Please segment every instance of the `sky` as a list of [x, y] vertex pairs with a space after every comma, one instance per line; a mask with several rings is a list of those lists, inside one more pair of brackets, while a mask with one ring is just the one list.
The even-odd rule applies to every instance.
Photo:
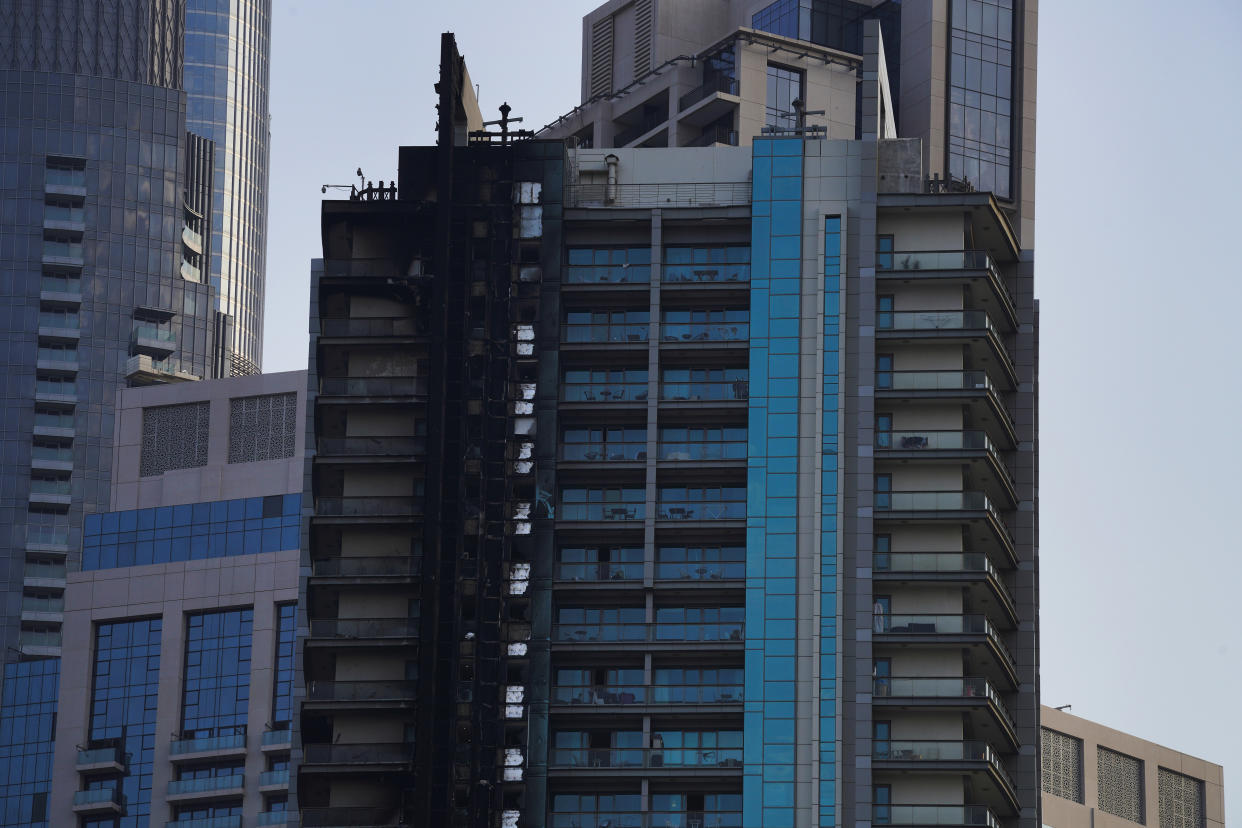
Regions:
[[[1204, 428], [1241, 417], [1242, 355], [1233, 326], [1242, 318], [1242, 254], [1231, 264], [1239, 224], [1230, 202], [1242, 180], [1242, 114], [1233, 85], [1242, 77], [1242, 5], [1233, 0], [1180, 2], [1043, 1], [1039, 29], [1036, 294], [1041, 304], [1040, 427], [1041, 682], [1044, 703], [1226, 766], [1226, 813], [1242, 814], [1237, 745], [1242, 744], [1242, 549], [1229, 527], [1242, 503], [1242, 437]], [[403, 0], [276, 0], [272, 26], [272, 152], [264, 369], [272, 372], [306, 367], [309, 262], [320, 255], [319, 210], [322, 184], [351, 184], [358, 166], [372, 180], [396, 178], [398, 145], [433, 144], [439, 33], [454, 30], [488, 117], [506, 100], [535, 129], [572, 108], [579, 100], [581, 16], [599, 3], [574, 0], [459, 0], [449, 3]]]

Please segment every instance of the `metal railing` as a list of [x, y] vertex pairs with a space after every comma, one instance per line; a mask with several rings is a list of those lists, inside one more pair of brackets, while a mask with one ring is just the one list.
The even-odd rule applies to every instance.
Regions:
[[244, 750], [246, 745], [246, 737], [244, 733], [237, 733], [208, 737], [175, 740], [171, 743], [169, 753], [174, 756], [192, 753], [226, 750]]
[[244, 787], [244, 774], [235, 774], [227, 776], [220, 776], [169, 781], [167, 791], [169, 796], [188, 794], [203, 793], [225, 790], [239, 789]]
[[739, 142], [738, 132], [727, 127], [721, 126], [707, 128], [684, 146], [693, 147], [704, 147], [720, 144], [732, 146], [737, 146]]
[[307, 683], [307, 699], [315, 701], [346, 701], [351, 702], [374, 701], [414, 701], [417, 696], [417, 682], [400, 680], [401, 681], [311, 681]]
[[744, 322], [736, 323], [672, 323], [666, 322], [661, 324], [661, 338], [663, 342], [749, 341], [749, 324]]
[[630, 127], [614, 133], [614, 146], [623, 147], [645, 134], [668, 122], [668, 112], [654, 112], [644, 116], [639, 124]]
[[323, 577], [412, 576], [420, 574], [422, 557], [404, 556], [387, 556], [385, 557], [336, 557], [313, 560], [312, 565], [313, 575]]
[[679, 98], [679, 111], [683, 111], [693, 105], [707, 97], [718, 92], [733, 95], [738, 95], [738, 82], [736, 78], [731, 78], [722, 74], [717, 74]]
[[381, 317], [379, 318], [325, 318], [321, 320], [321, 335], [333, 337], [351, 337], [412, 336], [425, 333], [422, 325], [414, 319], [397, 317]]
[[668, 622], [621, 622], [605, 623], [553, 624], [553, 641], [574, 642], [740, 642], [744, 640], [744, 622], [740, 621], [674, 623]]
[[418, 637], [420, 622], [418, 618], [361, 618], [359, 619], [331, 619], [311, 620], [310, 625], [310, 636], [316, 638], [365, 639], [404, 638]]
[[324, 377], [320, 379], [320, 394], [331, 396], [410, 396], [427, 394], [428, 384], [427, 377]]
[[561, 768], [741, 768], [743, 764], [742, 748], [693, 749], [689, 748], [554, 748], [549, 749], [549, 767]]
[[332, 497], [322, 496], [315, 499], [315, 512], [316, 516], [339, 517], [403, 517], [420, 516], [424, 513], [422, 499], [413, 497], [383, 496]]
[[304, 744], [304, 764], [348, 764], [357, 765], [407, 763], [412, 761], [414, 756], [414, 745], [406, 743], [359, 743], [355, 744]]
[[751, 184], [747, 182], [688, 182], [684, 183], [618, 184], [566, 184], [566, 207], [595, 207], [638, 208], [688, 206], [743, 206], [751, 204]]
[[913, 826], [981, 826], [985, 828], [1000, 828], [1000, 820], [984, 805], [924, 805], [920, 804], [882, 805], [877, 804], [872, 807], [872, 825]]

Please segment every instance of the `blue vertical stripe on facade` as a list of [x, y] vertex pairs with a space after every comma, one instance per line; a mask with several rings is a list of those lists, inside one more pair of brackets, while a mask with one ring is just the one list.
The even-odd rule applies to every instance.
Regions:
[[743, 826], [793, 828], [794, 802], [796, 733], [797, 491], [798, 451], [799, 333], [801, 270], [802, 142], [799, 138], [757, 139], [753, 145], [750, 387], [748, 409], [749, 452], [747, 526]]
[[820, 708], [819, 751], [820, 755], [819, 826], [836, 826], [837, 737], [836, 728], [838, 632], [837, 579], [839, 391], [839, 355], [842, 312], [840, 295], [842, 236], [842, 221], [840, 216], [825, 217], [823, 357], [821, 492], [820, 628], [819, 633], [820, 659], [819, 700]]

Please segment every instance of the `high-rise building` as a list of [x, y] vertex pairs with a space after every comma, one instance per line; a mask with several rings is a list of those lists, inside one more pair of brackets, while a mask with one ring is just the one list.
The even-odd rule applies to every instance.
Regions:
[[112, 498], [108, 510], [86, 516], [82, 570], [65, 574], [63, 658], [14, 665], [32, 672], [23, 682], [7, 682], [0, 720], [28, 738], [7, 740], [3, 825], [48, 826], [214, 828], [286, 824], [302, 509], [305, 371], [122, 390], [117, 412]]
[[[663, 4], [610, 2], [613, 80], [602, 96], [663, 94], [665, 104], [631, 141], [609, 141], [597, 121], [590, 140], [538, 140], [502, 124], [488, 131], [451, 34], [443, 38], [437, 147], [401, 147], [398, 186], [323, 204], [323, 259], [312, 270], [305, 605], [310, 633], [300, 657], [305, 693], [295, 725], [293, 794], [307, 826], [704, 826], [770, 828], [873, 823], [1036, 828], [1040, 813], [1037, 537], [1037, 314], [1026, 208], [954, 173], [934, 135], [906, 134], [892, 94], [883, 19], [861, 21], [854, 52], [748, 26], [721, 31], [716, 52], [676, 66], [697, 73], [732, 64], [741, 96], [699, 78], [684, 92], [659, 89], [676, 33], [726, 4]], [[943, 80], [950, 30], [943, 3], [900, 7], [902, 111], [922, 75]], [[732, 117], [738, 140], [652, 147], [643, 135], [689, 123], [694, 106]], [[1033, 66], [1033, 5], [964, 2], [965, 28], [984, 5], [1029, 52], [1014, 65]], [[355, 691], [316, 700], [316, 691], [361, 679], [408, 684], [380, 699]], [[643, 52], [619, 34], [629, 27], [651, 40], [651, 75], [620, 76]], [[906, 57], [919, 36], [939, 45], [942, 64]], [[1010, 85], [1010, 106], [1033, 91], [1033, 68], [1025, 86]]]
[[62, 578], [47, 575], [79, 566], [83, 515], [108, 509], [116, 394], [127, 386], [190, 380], [255, 371], [262, 309], [262, 231], [265, 212], [268, 1], [201, 4], [182, 0], [120, 0], [112, 4], [0, 0], [0, 94], [3, 98], [0, 150], [0, 299], [6, 309], [5, 416], [0, 432], [0, 589], [6, 597], [0, 617], [3, 662], [54, 657], [58, 652]]
[[1041, 707], [1042, 821], [1049, 828], [1124, 828], [1138, 824], [1158, 828], [1224, 828], [1223, 767], [1073, 715], [1056, 708]]

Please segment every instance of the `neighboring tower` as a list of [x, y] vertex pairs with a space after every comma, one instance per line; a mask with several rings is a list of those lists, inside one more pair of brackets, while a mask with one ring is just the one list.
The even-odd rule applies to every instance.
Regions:
[[[20, 743], [8, 780], [51, 768], [53, 794], [19, 813], [27, 798], [16, 798], [11, 824], [98, 827], [137, 826], [184, 828], [286, 825], [301, 527], [305, 371], [125, 390], [117, 407], [112, 499], [107, 511], [86, 516], [82, 571], [69, 573], [65, 598], [65, 638], [53, 745]], [[51, 717], [35, 708], [40, 697], [8, 699], [0, 716], [26, 717], [25, 733]]]
[[261, 370], [269, 167], [269, 101], [271, 0], [188, 0], [186, 15], [184, 89], [187, 94], [187, 129], [213, 141], [216, 146], [212, 179], [210, 284], [217, 290], [218, 330], [224, 349], [223, 375], [251, 374]]
[[4, 89], [4, 139], [0, 144], [0, 301], [5, 310], [5, 413], [0, 433], [0, 588], [5, 593], [0, 629], [4, 662], [58, 655], [64, 571], [77, 569], [83, 514], [107, 509], [112, 468], [113, 422], [117, 393], [127, 385], [203, 378], [212, 373], [214, 295], [202, 270], [209, 243], [203, 237], [211, 147], [187, 134], [182, 79], [184, 0], [120, 0], [103, 9], [96, 2], [1, 0], [0, 5], [0, 89]]

